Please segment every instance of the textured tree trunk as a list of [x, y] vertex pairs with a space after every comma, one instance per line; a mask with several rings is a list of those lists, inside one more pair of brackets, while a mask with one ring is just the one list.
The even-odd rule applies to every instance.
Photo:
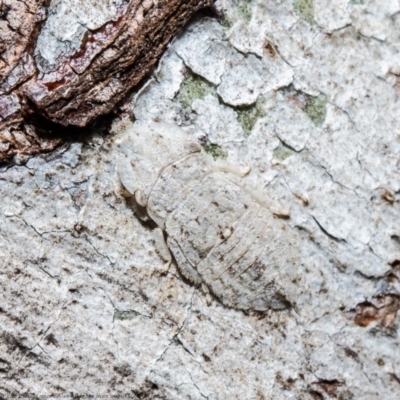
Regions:
[[[396, 400], [400, 399], [400, 61], [400, 6], [398, 0], [215, 0], [215, 14], [202, 13], [186, 24], [195, 11], [212, 3], [207, 1], [54, 0], [50, 2], [1, 0], [1, 103], [0, 162], [0, 398], [59, 398], [206, 399]], [[237, 282], [246, 283], [261, 298], [264, 291], [284, 295], [278, 305], [248, 303], [253, 294]], [[161, 229], [168, 213], [178, 216], [165, 223], [166, 240], [175, 257], [167, 271], [168, 250], [162, 243]], [[206, 186], [204, 178], [218, 170], [219, 176]], [[224, 252], [213, 252], [219, 243], [225, 243]], [[147, 126], [168, 126], [157, 132]], [[145, 127], [139, 142], [137, 127]], [[131, 202], [145, 221], [135, 216]], [[103, 120], [97, 117], [118, 109]], [[143, 151], [133, 152], [124, 142]], [[168, 142], [161, 138], [168, 131]]]
[[[24, 1], [20, 0], [5, 0], [0, 5], [1, 9], [0, 48], [1, 53], [0, 76], [0, 162], [17, 154], [31, 154], [52, 149], [62, 141], [58, 134], [48, 138], [58, 128], [53, 125], [41, 130], [33, 121], [36, 115], [42, 115], [46, 120], [65, 126], [85, 127], [100, 116], [110, 112], [126, 94], [141, 83], [154, 67], [169, 42], [197, 11], [211, 5], [213, 0], [146, 0], [130, 0], [89, 2], [81, 1], [51, 2], [47, 0]], [[74, 21], [87, 20], [88, 24], [72, 32], [67, 41], [76, 48], [59, 51], [64, 43], [55, 43], [52, 49], [46, 41], [46, 29], [64, 29], [69, 15], [77, 11]], [[49, 8], [54, 11], [64, 8], [67, 12], [50, 15], [50, 21], [41, 34], [42, 25], [46, 23]], [[43, 53], [55, 52], [54, 61], [49, 63]], [[103, 7], [109, 15], [100, 15]], [[79, 6], [82, 10], [87, 15], [79, 15]], [[42, 40], [37, 41], [39, 33]]]

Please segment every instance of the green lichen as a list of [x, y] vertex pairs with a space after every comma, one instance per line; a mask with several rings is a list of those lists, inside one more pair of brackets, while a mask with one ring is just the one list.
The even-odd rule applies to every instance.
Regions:
[[225, 28], [230, 29], [239, 19], [246, 22], [250, 22], [252, 15], [252, 4], [253, 0], [236, 0], [233, 7], [228, 9], [223, 16], [220, 21], [221, 25]]
[[296, 13], [302, 18], [310, 24], [314, 24], [314, 13], [313, 0], [293, 0], [293, 7]]
[[137, 312], [130, 310], [128, 311], [116, 310], [114, 314], [114, 319], [119, 320], [131, 320], [135, 318], [139, 315]]
[[215, 89], [214, 86], [203, 78], [195, 74], [190, 74], [186, 80], [183, 83], [177, 96], [176, 95], [176, 100], [182, 104], [185, 108], [191, 108], [193, 103], [197, 99], [203, 99], [206, 95], [215, 93]]
[[224, 27], [226, 29], [230, 29], [233, 25], [235, 21], [235, 19], [230, 16], [226, 15], [224, 15], [219, 21], [223, 28]]
[[215, 159], [220, 158], [226, 158], [227, 156], [226, 152], [222, 149], [222, 147], [216, 144], [210, 143], [203, 146], [204, 150], [209, 154]]
[[294, 151], [284, 144], [282, 142], [274, 151], [273, 153], [275, 158], [281, 161], [283, 161], [289, 157], [294, 154]]
[[237, 7], [238, 12], [241, 19], [248, 22], [251, 20], [252, 14], [252, 0], [239, 0]]
[[252, 130], [258, 119], [264, 117], [265, 113], [262, 107], [262, 101], [256, 101], [258, 102], [250, 106], [238, 108], [236, 111], [238, 115], [238, 120], [247, 136], [251, 134]]
[[312, 122], [317, 126], [321, 126], [325, 120], [326, 114], [326, 105], [327, 101], [325, 96], [321, 95], [319, 96], [310, 98], [310, 99], [307, 104], [305, 110]]

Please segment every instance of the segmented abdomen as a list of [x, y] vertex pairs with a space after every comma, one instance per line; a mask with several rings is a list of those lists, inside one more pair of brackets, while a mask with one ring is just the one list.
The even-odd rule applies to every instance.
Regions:
[[[223, 304], [238, 309], [263, 311], [269, 308], [276, 309], [287, 308], [292, 300], [285, 292], [285, 287], [292, 287], [295, 278], [299, 253], [294, 235], [286, 222], [275, 217], [268, 209], [261, 205], [245, 190], [229, 180], [224, 172], [212, 171], [205, 160], [203, 170], [204, 174], [190, 177], [188, 173], [187, 164], [196, 161], [197, 165], [206, 156], [200, 154], [191, 156], [167, 168], [161, 175], [150, 197], [150, 210], [157, 210], [158, 216], [163, 215], [164, 227], [168, 237], [168, 245], [174, 256], [181, 272], [188, 279], [198, 284], [204, 283]], [[184, 184], [189, 181], [190, 191]], [[186, 170], [184, 179], [181, 172]]]

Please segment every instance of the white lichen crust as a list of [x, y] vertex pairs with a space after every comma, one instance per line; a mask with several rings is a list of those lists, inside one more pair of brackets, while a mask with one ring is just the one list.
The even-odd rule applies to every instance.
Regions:
[[[193, 21], [162, 58], [157, 72], [125, 108], [126, 114], [114, 121], [110, 132], [98, 125], [81, 141], [71, 134], [71, 143], [50, 154], [30, 158], [24, 165], [0, 165], [0, 398], [126, 398], [180, 400], [287, 400], [399, 400], [400, 396], [400, 103], [400, 3], [396, 0], [268, 0], [216, 0], [223, 20], [206, 17]], [[177, 136], [156, 157], [161, 163], [136, 175], [130, 166], [124, 182], [131, 193], [140, 185], [142, 190], [132, 199], [143, 222], [134, 215], [129, 201], [122, 196], [116, 165], [125, 156], [120, 145], [140, 126], [150, 125], [155, 121], [183, 128], [193, 147], [186, 159], [202, 159], [215, 173], [244, 190], [240, 194], [280, 216], [291, 214], [287, 219], [274, 218], [271, 227], [282, 226], [302, 250], [293, 281], [284, 274], [277, 280], [293, 307], [284, 311], [247, 312], [226, 306], [183, 278], [183, 262], [172, 263], [160, 227], [166, 216], [158, 219], [145, 182], [164, 183], [155, 173], [161, 165], [177, 162], [187, 150]], [[193, 201], [195, 214], [202, 217], [198, 199], [204, 174], [199, 173], [200, 164], [190, 163], [181, 170], [191, 176], [184, 188]], [[184, 193], [169, 182], [154, 198], [167, 210], [174, 204], [174, 196]], [[198, 144], [216, 161], [205, 162]], [[236, 233], [227, 228], [219, 230], [228, 239]], [[73, 4], [92, 5], [95, 1], [74, 0]], [[68, 4], [73, 0], [57, 0], [53, 4]], [[179, 231], [177, 244], [186, 243]], [[151, 209], [155, 224], [145, 212]], [[95, 3], [119, 4], [106, 0]]]

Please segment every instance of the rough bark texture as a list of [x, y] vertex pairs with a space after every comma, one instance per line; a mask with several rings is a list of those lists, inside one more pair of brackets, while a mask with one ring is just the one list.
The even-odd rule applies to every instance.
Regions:
[[42, 52], [49, 53], [49, 43], [42, 39], [37, 45], [36, 40], [50, 1], [46, 0], [27, 2], [16, 0], [6, 0], [1, 3], [1, 23], [0, 37], [1, 43], [0, 84], [0, 162], [16, 154], [30, 154], [51, 149], [61, 142], [60, 137], [47, 140], [36, 124], [32, 124], [32, 115], [39, 113], [50, 121], [66, 126], [86, 126], [96, 118], [109, 112], [126, 93], [141, 82], [150, 72], [174, 35], [185, 25], [195, 12], [212, 4], [212, 0], [145, 0], [126, 0], [91, 2], [72, 0], [61, 2], [53, 1], [50, 5], [50, 18], [54, 26], [45, 26], [44, 31], [64, 27], [67, 22], [61, 16], [75, 13], [75, 24], [81, 17], [75, 8], [83, 7], [83, 13], [105, 13], [101, 17], [88, 22], [85, 28], [72, 33], [68, 39], [71, 43], [79, 41], [79, 46], [75, 51], [62, 52], [52, 65], [47, 62]]
[[52, 149], [60, 142], [56, 139], [47, 140], [46, 135], [41, 138], [37, 135], [40, 131], [24, 120], [22, 109], [23, 102], [20, 92], [20, 87], [35, 75], [35, 69], [33, 53], [37, 37], [46, 15], [45, 8], [48, 4], [49, 0], [35, 0], [27, 2], [18, 0], [5, 0], [0, 2], [0, 162], [5, 160], [19, 153], [30, 154]]
[[[123, 198], [115, 167], [121, 157], [117, 144], [126, 137], [132, 124], [131, 115], [114, 121], [110, 135], [97, 128], [84, 140], [69, 143], [49, 154], [32, 157], [23, 165], [2, 166], [0, 175], [0, 397], [21, 396], [123, 396], [142, 399], [340, 399], [400, 399], [400, 227], [400, 112], [399, 99], [400, 3], [395, 0], [234, 1], [218, 0], [216, 5], [226, 17], [221, 21], [205, 17], [193, 22], [169, 48], [152, 78], [129, 102], [129, 108], [139, 122], [159, 121], [179, 126], [218, 160], [223, 159], [239, 169], [251, 166], [251, 172], [241, 181], [291, 211], [286, 226], [302, 238], [303, 265], [297, 271], [292, 308], [281, 312], [246, 313], [226, 307], [183, 279], [175, 265], [163, 276], [164, 260], [158, 255], [152, 229], [139, 221]], [[55, 2], [37, 41], [36, 63], [43, 73], [78, 50], [87, 25], [96, 30], [117, 13], [114, 2], [96, 10], [97, 1], [87, 2], [90, 12], [74, 7], [74, 16], [67, 13], [67, 0]]]
[[0, 66], [0, 81], [2, 82], [14, 68], [19, 61], [22, 55], [26, 50], [31, 38], [35, 36], [34, 32], [38, 21], [35, 15], [39, 14], [43, 1], [34, 0], [28, 4], [19, 0], [2, 0], [0, 3], [1, 23], [0, 32], [1, 43], [0, 48], [1, 61]]

